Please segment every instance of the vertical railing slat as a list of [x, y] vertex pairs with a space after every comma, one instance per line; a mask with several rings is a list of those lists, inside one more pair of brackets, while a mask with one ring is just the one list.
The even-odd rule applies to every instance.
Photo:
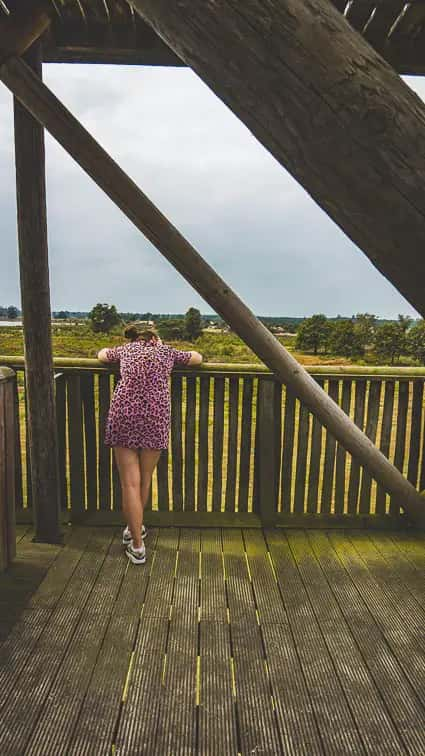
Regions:
[[85, 490], [83, 424], [81, 392], [81, 382], [79, 374], [70, 374], [67, 382], [68, 396], [68, 438], [70, 473], [70, 493], [72, 514], [78, 517], [85, 512]]
[[[378, 379], [371, 380], [369, 390], [365, 433], [372, 442], [376, 442], [382, 385], [382, 381]], [[371, 502], [372, 478], [367, 470], [363, 468], [360, 488], [359, 509], [359, 514], [371, 514]]]
[[169, 481], [168, 477], [169, 455], [168, 449], [164, 449], [161, 453], [157, 468], [158, 492], [158, 511], [169, 511]]
[[94, 374], [81, 374], [81, 392], [83, 405], [84, 421], [85, 451], [86, 475], [86, 491], [87, 509], [91, 511], [95, 511], [97, 507], [98, 492], [97, 487], [97, 455], [96, 432], [95, 404], [94, 385]]
[[100, 373], [98, 380], [98, 395], [99, 409], [98, 432], [99, 468], [99, 481], [98, 485], [99, 495], [99, 509], [104, 510], [111, 510], [111, 451], [109, 447], [105, 446], [104, 441], [105, 431], [110, 401], [110, 375], [107, 373]]
[[307, 469], [307, 456], [310, 425], [310, 414], [305, 404], [301, 403], [300, 407], [298, 431], [297, 454], [295, 480], [294, 507], [294, 513], [300, 514], [304, 512], [304, 507]]
[[[395, 467], [403, 472], [406, 444], [407, 416], [409, 395], [409, 383], [405, 380], [399, 380], [398, 385], [398, 400], [395, 447], [394, 462]], [[400, 507], [397, 503], [394, 497], [390, 497], [390, 514], [397, 517], [400, 513]]]
[[173, 511], [183, 511], [183, 472], [182, 449], [183, 442], [182, 423], [182, 377], [178, 374], [173, 374], [171, 384], [171, 436], [172, 458], [172, 495]]
[[[383, 411], [381, 427], [380, 449], [385, 456], [389, 459], [391, 440], [393, 429], [393, 418], [394, 404], [395, 384], [394, 380], [390, 380], [386, 379], [385, 382]], [[378, 485], [376, 498], [375, 513], [378, 515], [384, 515], [386, 512], [386, 493], [382, 486]]]
[[185, 511], [195, 511], [195, 467], [196, 463], [195, 448], [196, 407], [196, 377], [186, 376], [186, 398], [185, 421], [185, 448], [184, 471], [185, 490], [184, 505]]
[[[122, 496], [120, 480], [118, 469], [115, 459], [115, 455], [112, 450], [112, 507], [114, 511], [120, 511], [122, 508]], [[114, 391], [120, 379], [119, 374], [115, 373], [113, 375], [113, 383]]]
[[256, 509], [264, 526], [268, 526], [273, 524], [277, 512], [276, 475], [275, 462], [276, 458], [275, 449], [276, 437], [273, 431], [274, 401], [274, 381], [264, 379], [259, 381], [258, 388], [257, 414], [258, 442], [257, 456], [258, 472], [258, 496], [256, 504]]
[[213, 478], [212, 507], [213, 511], [221, 511], [222, 487], [223, 447], [224, 421], [224, 395], [225, 381], [224, 377], [216, 376], [214, 380], [214, 408], [213, 431]]
[[24, 384], [24, 396], [25, 418], [25, 458], [26, 480], [26, 506], [28, 509], [32, 509], [32, 491], [31, 468], [30, 454], [29, 435], [28, 412], [28, 404], [26, 390], [26, 381]]
[[238, 422], [239, 406], [239, 380], [236, 376], [229, 379], [229, 419], [228, 442], [227, 465], [226, 490], [225, 497], [225, 512], [235, 512], [236, 492], [237, 451]]
[[242, 380], [242, 406], [241, 429], [241, 443], [240, 456], [239, 479], [238, 504], [238, 512], [248, 512], [250, 470], [251, 458], [252, 432], [252, 412], [253, 390], [253, 381], [252, 377], [244, 376]]
[[197, 511], [207, 511], [208, 493], [208, 467], [209, 445], [208, 423], [209, 413], [210, 378], [206, 375], [201, 375], [200, 378], [198, 436], [198, 466]]
[[281, 497], [281, 511], [287, 513], [291, 512], [292, 484], [292, 474], [293, 452], [295, 425], [295, 396], [286, 386], [285, 395], [285, 406], [282, 454]]
[[410, 428], [410, 439], [409, 450], [408, 469], [407, 478], [416, 488], [418, 483], [419, 463], [421, 431], [423, 420], [424, 380], [413, 380], [412, 410]]
[[[335, 480], [335, 506], [334, 508], [335, 514], [343, 514], [345, 509], [346, 479], [346, 471], [347, 453], [341, 443], [337, 442]], [[345, 413], [349, 416], [351, 403], [352, 379], [350, 378], [342, 381], [342, 388], [341, 407]]]
[[61, 509], [66, 510], [68, 505], [68, 490], [67, 467], [67, 446], [66, 439], [67, 435], [66, 420], [66, 390], [67, 376], [63, 373], [55, 375], [55, 401], [57, 430], [58, 452], [58, 462], [59, 484]]
[[[318, 513], [319, 499], [319, 488], [321, 464], [322, 441], [323, 435], [323, 426], [317, 417], [313, 415], [312, 421], [311, 440], [309, 463], [308, 487], [307, 496], [307, 513], [314, 514]], [[325, 380], [316, 378], [316, 382], [323, 388]]]
[[15, 434], [15, 486], [16, 508], [22, 510], [24, 505], [23, 490], [22, 450], [21, 445], [21, 432], [19, 398], [19, 373], [17, 373], [15, 382], [14, 383], [14, 413], [16, 433]]
[[[326, 431], [325, 440], [325, 451], [323, 473], [323, 482], [320, 509], [321, 514], [327, 514], [331, 513], [333, 484], [335, 464], [336, 444], [336, 438], [328, 431]], [[339, 381], [330, 378], [328, 386], [328, 395], [338, 404]]]
[[[360, 466], [356, 459], [351, 456], [351, 462], [348, 495], [348, 514], [355, 515], [357, 512], [357, 504], [359, 491], [360, 475]], [[357, 426], [363, 429], [364, 425], [365, 400], [366, 392], [366, 380], [362, 379], [356, 380], [355, 392], [354, 421]]]

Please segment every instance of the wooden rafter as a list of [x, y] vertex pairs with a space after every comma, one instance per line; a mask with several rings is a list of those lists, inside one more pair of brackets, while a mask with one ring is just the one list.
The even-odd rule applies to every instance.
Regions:
[[[169, 47], [149, 28], [141, 17], [135, 14], [128, 0], [49, 0], [53, 11], [51, 29], [44, 39], [44, 60], [50, 62], [109, 62], [158, 65], [182, 65], [181, 61]], [[425, 3], [419, 0], [329, 0], [358, 32], [359, 32], [401, 73], [423, 73], [425, 69]], [[16, 6], [16, 0], [0, 0], [0, 13], [2, 5], [7, 8]], [[313, 45], [317, 42], [313, 35], [311, 41]]]

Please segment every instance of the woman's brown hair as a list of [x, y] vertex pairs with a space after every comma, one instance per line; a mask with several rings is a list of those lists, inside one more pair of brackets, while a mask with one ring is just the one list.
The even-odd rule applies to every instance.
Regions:
[[131, 324], [126, 327], [124, 331], [124, 336], [131, 341], [141, 340], [147, 342], [153, 340], [158, 339], [158, 335], [154, 329], [147, 329], [139, 327], [135, 324]]

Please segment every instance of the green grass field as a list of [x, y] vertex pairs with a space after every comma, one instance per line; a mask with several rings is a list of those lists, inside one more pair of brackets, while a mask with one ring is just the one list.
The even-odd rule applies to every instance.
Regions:
[[[53, 324], [52, 329], [52, 339], [53, 353], [54, 357], [96, 358], [97, 352], [103, 347], [126, 343], [121, 331], [115, 330], [108, 335], [102, 334], [95, 334], [85, 322], [74, 325]], [[245, 343], [236, 335], [232, 333], [216, 333], [204, 332], [195, 342], [180, 341], [170, 342], [174, 346], [181, 349], [195, 349], [201, 353], [205, 362], [240, 363], [260, 363], [259, 359]], [[5, 327], [0, 325], [0, 355], [24, 355], [22, 327]], [[314, 364], [332, 365], [337, 364], [350, 364], [350, 360], [333, 356], [305, 354], [293, 350], [295, 338], [289, 337], [279, 337], [279, 341], [287, 348], [300, 363], [309, 365]]]

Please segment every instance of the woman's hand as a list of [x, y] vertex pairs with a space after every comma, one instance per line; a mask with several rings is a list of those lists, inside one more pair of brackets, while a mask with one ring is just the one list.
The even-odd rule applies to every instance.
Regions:
[[108, 363], [109, 361], [106, 355], [107, 349], [108, 348], [104, 348], [100, 350], [97, 355], [97, 359], [102, 362]]

